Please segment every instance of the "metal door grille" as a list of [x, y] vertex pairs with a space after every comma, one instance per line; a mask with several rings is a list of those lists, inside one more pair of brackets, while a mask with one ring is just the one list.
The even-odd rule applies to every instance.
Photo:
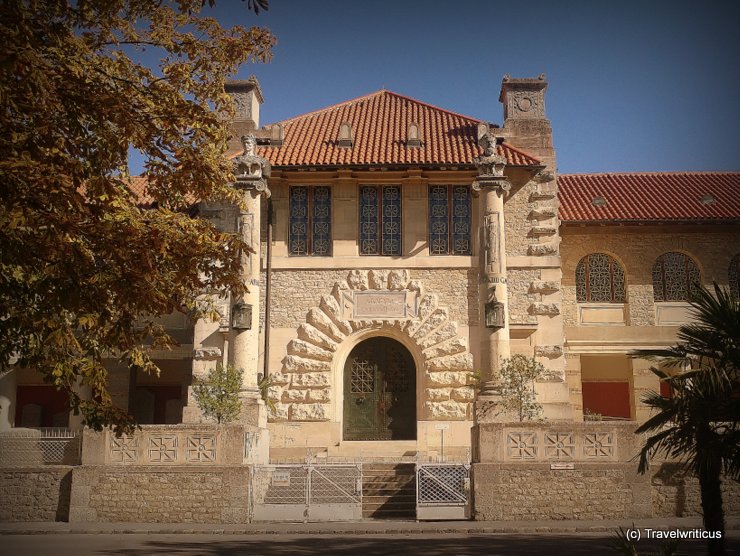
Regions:
[[418, 464], [417, 469], [417, 519], [468, 519], [470, 515], [470, 466], [466, 464]]
[[320, 465], [311, 463], [261, 466], [255, 467], [251, 492], [252, 497], [253, 519], [257, 521], [340, 521], [361, 519], [362, 511], [362, 473], [361, 464]]

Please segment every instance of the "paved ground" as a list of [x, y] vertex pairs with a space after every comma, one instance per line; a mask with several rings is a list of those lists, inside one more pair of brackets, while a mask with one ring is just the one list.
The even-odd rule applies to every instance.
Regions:
[[[378, 520], [347, 523], [262, 523], [231, 525], [194, 524], [28, 523], [0, 523], [0, 554], [29, 556], [48, 554], [52, 556], [123, 555], [141, 556], [155, 554], [220, 556], [234, 554], [285, 556], [296, 554], [349, 554], [366, 556], [401, 554], [421, 554], [425, 556], [530, 554], [539, 556], [564, 554], [585, 555], [613, 554], [610, 544], [618, 527], [633, 528], [631, 521], [434, 522], [392, 521]], [[644, 539], [646, 529], [666, 531], [702, 529], [699, 518], [641, 519], [633, 525], [642, 532], [643, 537], [637, 544], [640, 554], [657, 549], [661, 542]], [[730, 518], [728, 522], [728, 554], [740, 553], [740, 518]], [[705, 542], [686, 540], [680, 543], [680, 554], [705, 554]]]
[[[409, 554], [421, 554], [427, 556], [502, 555], [588, 555], [617, 554], [611, 546], [612, 535], [607, 533], [581, 533], [559, 534], [546, 533], [516, 534], [471, 534], [451, 533], [447, 534], [413, 533], [389, 535], [380, 534], [360, 535], [346, 532], [332, 535], [302, 535], [282, 534], [278, 535], [172, 534], [65, 534], [8, 535], [0, 539], [2, 554], [9, 556], [22, 555], [78, 556], [95, 555], [111, 556], [188, 555], [221, 556], [239, 554], [281, 556], [308, 554], [371, 556]], [[680, 554], [705, 554], [705, 544], [701, 541], [685, 541], [680, 546]], [[658, 542], [640, 541], [637, 546], [641, 555], [659, 548]], [[731, 538], [728, 554], [740, 552], [740, 538]]]

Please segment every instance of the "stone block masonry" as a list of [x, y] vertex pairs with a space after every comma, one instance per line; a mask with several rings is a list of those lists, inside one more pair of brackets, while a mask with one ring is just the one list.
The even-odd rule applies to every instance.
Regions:
[[475, 520], [570, 520], [636, 519], [652, 517], [652, 504], [649, 477], [636, 474], [636, 464], [596, 464], [576, 463], [573, 470], [552, 470], [549, 464], [473, 464], [472, 475], [475, 515]]
[[42, 468], [11, 468], [0, 469], [0, 522], [43, 522], [66, 521], [69, 513], [70, 497], [72, 477], [72, 468], [68, 466], [46, 466]]
[[69, 522], [194, 523], [247, 523], [249, 519], [250, 467], [244, 466], [175, 467], [133, 466], [118, 468], [107, 466], [83, 466], [73, 470], [72, 493], [69, 515]]

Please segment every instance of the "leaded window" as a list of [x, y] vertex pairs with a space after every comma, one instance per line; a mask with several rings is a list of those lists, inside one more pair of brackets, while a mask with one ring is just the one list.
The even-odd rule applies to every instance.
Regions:
[[297, 186], [290, 188], [289, 208], [290, 212], [289, 227], [289, 255], [305, 255], [326, 256], [331, 255], [331, 192], [328, 186]]
[[654, 300], [659, 302], [666, 301], [689, 301], [696, 291], [700, 283], [700, 273], [694, 261], [683, 253], [675, 252], [669, 252], [659, 256], [653, 267], [652, 273], [654, 293]]
[[469, 187], [465, 186], [453, 186], [435, 185], [429, 187], [429, 249], [431, 255], [471, 255], [471, 221], [472, 211]]
[[612, 257], [603, 253], [592, 253], [580, 260], [576, 268], [576, 293], [578, 302], [592, 302], [625, 303], [625, 274], [621, 264]]
[[401, 203], [401, 190], [399, 186], [361, 186], [360, 191], [359, 218], [360, 254], [365, 255], [401, 255], [402, 244], [401, 239], [402, 226], [401, 221], [402, 210]]
[[730, 263], [728, 271], [729, 285], [731, 293], [735, 295], [736, 297], [740, 297], [740, 253], [733, 257]]

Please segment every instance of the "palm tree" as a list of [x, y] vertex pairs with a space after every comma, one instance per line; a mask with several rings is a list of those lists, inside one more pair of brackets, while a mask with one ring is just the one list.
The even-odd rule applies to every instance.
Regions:
[[650, 369], [671, 387], [672, 395], [666, 398], [652, 391], [643, 397], [643, 403], [657, 411], [653, 416], [636, 430], [636, 434], [653, 433], [645, 442], [639, 455], [639, 473], [646, 473], [651, 457], [659, 453], [682, 462], [686, 469], [699, 478], [704, 527], [708, 531], [721, 532], [721, 538], [708, 539], [708, 551], [711, 555], [724, 553], [724, 517], [721, 487], [722, 474], [734, 481], [740, 478], [740, 301], [733, 295], [714, 284], [714, 295], [705, 288], [698, 288], [692, 303], [694, 322], [680, 327], [676, 346], [660, 350], [641, 350], [633, 352], [632, 356], [650, 359], [677, 370], [669, 374], [657, 368]]

